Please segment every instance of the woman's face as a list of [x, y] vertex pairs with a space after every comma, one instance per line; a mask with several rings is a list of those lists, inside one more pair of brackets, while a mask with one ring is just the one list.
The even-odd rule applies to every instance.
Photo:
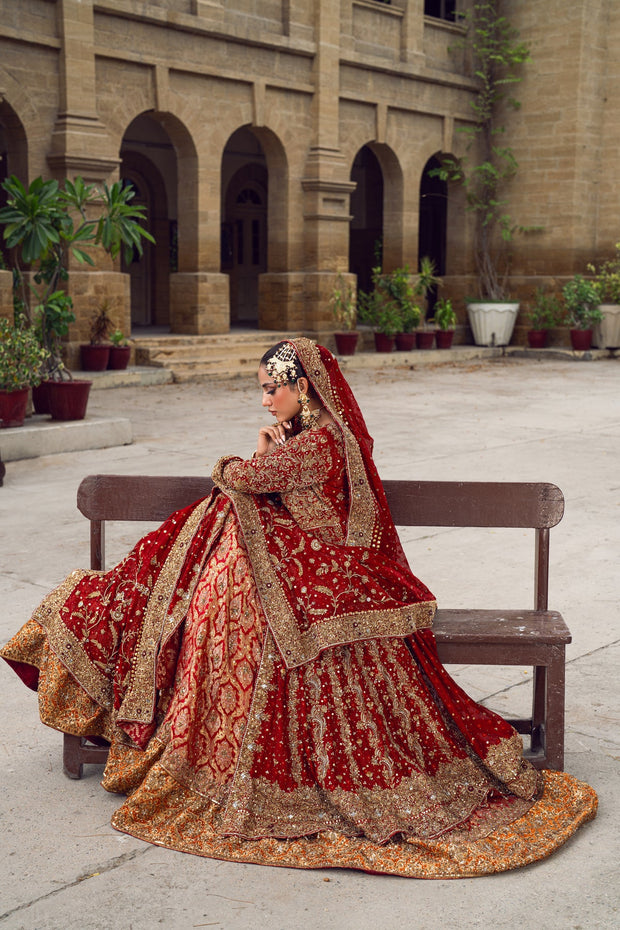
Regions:
[[262, 405], [280, 422], [292, 420], [299, 412], [300, 408], [298, 403], [299, 391], [295, 384], [286, 384], [278, 387], [270, 378], [264, 366], [260, 365], [258, 372], [258, 379], [262, 392]]

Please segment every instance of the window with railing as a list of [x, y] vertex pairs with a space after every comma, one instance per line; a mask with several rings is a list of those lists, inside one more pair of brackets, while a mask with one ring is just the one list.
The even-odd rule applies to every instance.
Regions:
[[456, 14], [457, 0], [425, 0], [424, 9], [424, 14], [428, 16], [444, 20], [451, 22], [455, 22], [457, 17]]

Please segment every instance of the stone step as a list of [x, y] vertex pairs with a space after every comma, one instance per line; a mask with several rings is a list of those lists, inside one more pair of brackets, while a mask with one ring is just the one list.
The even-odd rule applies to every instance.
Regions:
[[233, 377], [254, 374], [258, 361], [268, 348], [285, 338], [293, 338], [296, 334], [267, 331], [263, 333], [252, 332], [190, 336], [172, 334], [141, 337], [134, 340], [136, 364], [165, 368], [171, 372], [174, 380], [179, 382], [200, 380], [221, 376]]

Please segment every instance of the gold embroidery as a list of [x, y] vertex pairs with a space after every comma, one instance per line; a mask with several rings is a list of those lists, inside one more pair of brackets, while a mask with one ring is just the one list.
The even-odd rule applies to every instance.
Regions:
[[[207, 499], [197, 506], [187, 520], [159, 575], [148, 602], [148, 607], [141, 629], [140, 638], [126, 693], [118, 712], [118, 719], [146, 723], [153, 719], [155, 696], [155, 677], [157, 653], [164, 628], [168, 631], [179, 623], [187, 611], [192, 591], [188, 589], [176, 604], [172, 614], [168, 614], [168, 607], [179, 574], [186, 557], [188, 547], [211, 501]], [[193, 585], [198, 581], [198, 575], [196, 571], [193, 576]], [[209, 550], [206, 546], [203, 559]]]

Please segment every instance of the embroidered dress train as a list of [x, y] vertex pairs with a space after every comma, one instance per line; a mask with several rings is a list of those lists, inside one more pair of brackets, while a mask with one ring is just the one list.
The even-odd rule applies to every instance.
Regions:
[[594, 790], [561, 772], [536, 772], [522, 756], [521, 739], [504, 720], [467, 697], [438, 662], [432, 631], [434, 597], [410, 571], [389, 514], [363, 418], [333, 356], [305, 338], [289, 342], [272, 363], [273, 390], [287, 391], [301, 371], [321, 406], [307, 430], [294, 425], [290, 437], [249, 461], [227, 456], [213, 470], [216, 488], [209, 498], [173, 515], [109, 572], [76, 571], [43, 601], [29, 622], [0, 652], [30, 687], [38, 690], [42, 722], [63, 731], [109, 740], [110, 750], [102, 785], [128, 797], [113, 816], [113, 827], [150, 842], [199, 855], [246, 862], [310, 868], [343, 867], [415, 877], [464, 877], [506, 870], [547, 856], [597, 811]]

